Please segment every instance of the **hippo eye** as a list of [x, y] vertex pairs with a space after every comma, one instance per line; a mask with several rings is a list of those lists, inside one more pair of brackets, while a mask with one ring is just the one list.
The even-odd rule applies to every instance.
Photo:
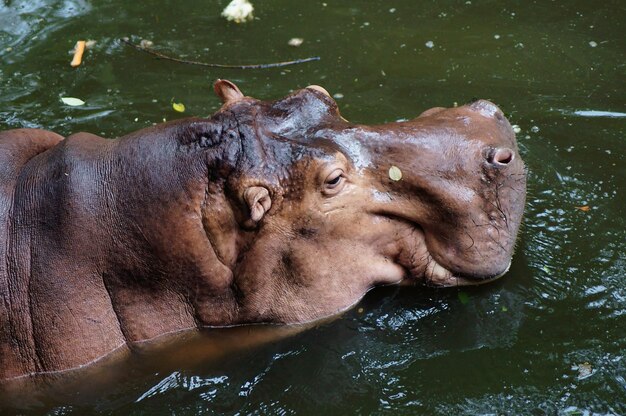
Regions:
[[330, 173], [326, 178], [324, 182], [324, 191], [328, 194], [333, 194], [339, 191], [345, 179], [343, 169], [336, 169]]

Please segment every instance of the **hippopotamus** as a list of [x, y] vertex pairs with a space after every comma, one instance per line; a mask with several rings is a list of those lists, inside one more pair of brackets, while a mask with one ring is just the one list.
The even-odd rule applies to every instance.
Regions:
[[0, 380], [82, 367], [120, 348], [130, 348], [169, 333], [202, 327], [224, 327], [258, 323], [307, 324], [346, 311], [375, 286], [394, 284], [444, 286], [477, 285], [497, 279], [509, 269], [525, 203], [526, 173], [511, 126], [497, 105], [483, 99], [453, 108], [431, 108], [412, 120], [370, 126], [351, 123], [341, 116], [337, 104], [324, 88], [310, 85], [276, 101], [263, 101], [245, 96], [234, 83], [219, 79], [213, 86], [223, 105], [212, 117], [184, 119], [163, 123], [111, 140], [83, 132], [66, 137], [40, 129], [13, 129], [0, 134]]

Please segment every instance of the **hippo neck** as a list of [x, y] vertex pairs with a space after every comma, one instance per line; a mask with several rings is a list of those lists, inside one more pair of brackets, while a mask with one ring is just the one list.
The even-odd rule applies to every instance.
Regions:
[[[232, 265], [237, 257], [241, 241], [231, 208], [224, 194], [223, 185], [214, 173], [222, 169], [217, 159], [210, 155], [220, 149], [201, 149], [196, 143], [180, 138], [180, 125], [175, 124], [158, 130], [156, 135], [136, 134], [120, 138], [104, 164], [110, 167], [106, 180], [114, 186], [115, 211], [124, 215], [112, 215], [116, 219], [110, 238], [112, 250], [104, 280], [113, 296], [114, 309], [121, 321], [131, 321], [142, 328], [129, 328], [125, 333], [127, 339], [134, 340], [148, 339], [161, 334], [199, 325], [230, 325], [236, 322], [237, 303], [234, 295]], [[169, 308], [158, 316], [159, 322], [147, 315], [142, 319], [132, 315], [131, 299], [147, 289], [155, 293], [155, 303]], [[205, 158], [198, 152], [208, 152]], [[117, 296], [121, 291], [128, 295]]]

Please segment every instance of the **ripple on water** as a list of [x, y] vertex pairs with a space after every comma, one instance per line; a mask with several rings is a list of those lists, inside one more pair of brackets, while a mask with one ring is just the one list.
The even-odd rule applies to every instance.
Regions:
[[[603, 182], [584, 175], [559, 173], [559, 164], [547, 164], [533, 175], [526, 216], [525, 225], [528, 230], [526, 252], [531, 267], [536, 270], [533, 290], [538, 295], [534, 302], [539, 307], [544, 301], [572, 297], [586, 300], [588, 307], [620, 311], [624, 309], [618, 304], [626, 289], [620, 276], [624, 275], [624, 257], [626, 234], [623, 227], [624, 219], [615, 217], [612, 211], [613, 196], [618, 192], [619, 182]], [[556, 173], [558, 180], [558, 187], [550, 177]]]
[[7, 2], [0, 3], [0, 55], [5, 63], [11, 63], [26, 53], [32, 45], [36, 46], [37, 42], [31, 42], [27, 40], [44, 39], [50, 34], [58, 30], [71, 22], [71, 18], [80, 16], [88, 12], [91, 8], [90, 2], [83, 0], [65, 0], [52, 3], [46, 0], [31, 0], [14, 4]]
[[[148, 398], [161, 394], [163, 394], [171, 390], [176, 389], [191, 391], [208, 386], [218, 386], [228, 382], [228, 377], [224, 375], [216, 377], [204, 378], [197, 375], [185, 375], [178, 371], [174, 371], [144, 393], [134, 402], [139, 402]], [[213, 392], [218, 392], [215, 388], [208, 392], [209, 396]], [[201, 393], [206, 396], [207, 392]]]
[[[623, 376], [626, 370], [626, 361], [622, 353], [603, 353], [604, 346], [597, 345], [590, 349], [573, 351], [558, 360], [561, 376], [544, 388], [511, 385], [502, 387], [509, 393], [490, 394], [468, 398], [437, 407], [438, 414], [459, 414], [464, 415], [487, 414], [527, 414], [529, 408], [540, 409], [547, 414], [570, 415], [588, 414], [619, 415], [626, 411], [626, 402], [620, 399], [626, 393], [626, 386]], [[577, 366], [583, 363], [588, 364], [591, 368], [590, 375], [580, 378]], [[599, 396], [616, 398], [611, 402], [599, 399]]]

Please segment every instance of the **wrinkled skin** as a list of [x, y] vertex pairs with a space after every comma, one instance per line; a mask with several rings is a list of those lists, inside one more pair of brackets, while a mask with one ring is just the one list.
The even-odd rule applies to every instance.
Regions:
[[[231, 82], [218, 80], [214, 88], [225, 104], [211, 118], [180, 120], [145, 129], [112, 141], [82, 132], [64, 139], [54, 133], [30, 128], [0, 132], [0, 379], [80, 367], [119, 348], [130, 348], [161, 335], [199, 326], [227, 326], [252, 323], [304, 323], [333, 315], [355, 304], [371, 287], [387, 284], [427, 284], [439, 286], [478, 284], [500, 277], [509, 266], [525, 200], [525, 172], [511, 127], [499, 109], [487, 100], [452, 109], [434, 108], [410, 121], [371, 126], [351, 124], [341, 117], [336, 104], [321, 87], [311, 86], [272, 103], [245, 97]], [[392, 181], [388, 169], [398, 167], [403, 178]]]

